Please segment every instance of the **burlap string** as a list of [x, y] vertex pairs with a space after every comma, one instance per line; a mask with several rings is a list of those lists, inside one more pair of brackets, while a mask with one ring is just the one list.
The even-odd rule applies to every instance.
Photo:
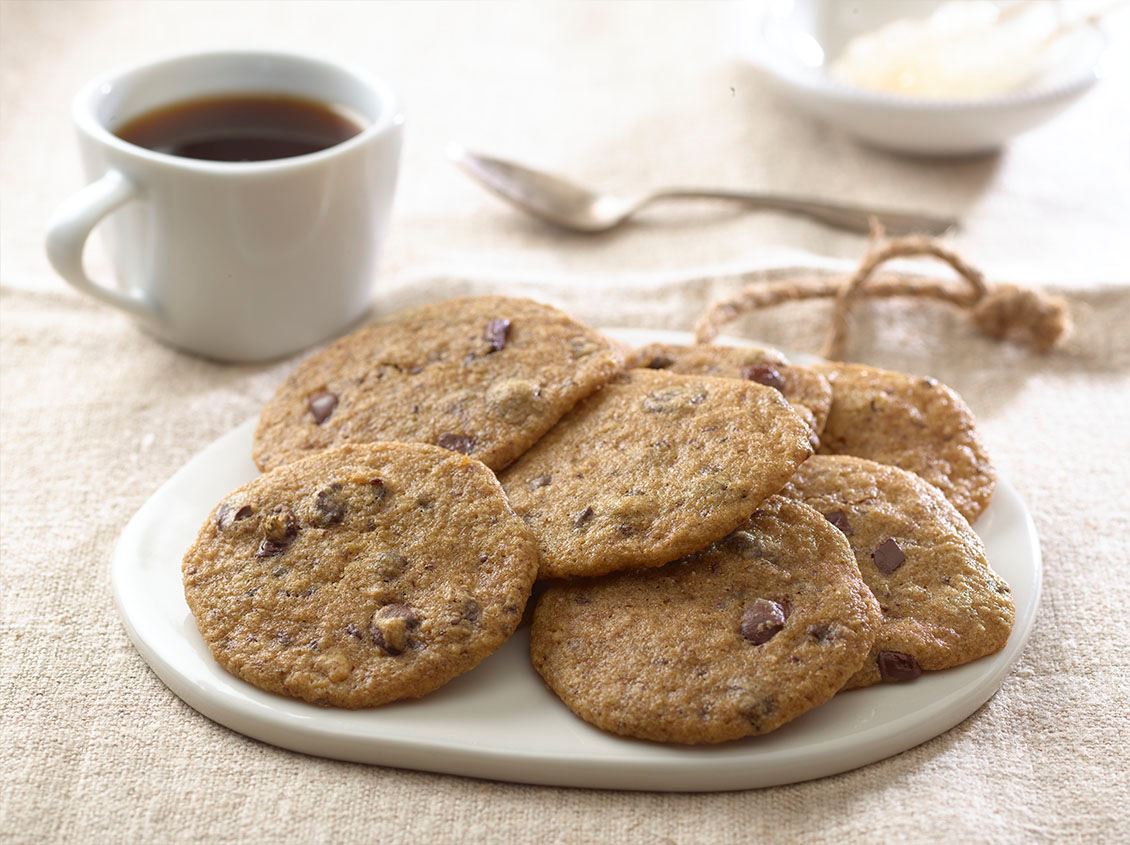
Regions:
[[[1070, 313], [1063, 299], [1012, 284], [987, 285], [982, 273], [936, 239], [918, 235], [887, 239], [881, 227], [873, 222], [871, 244], [856, 270], [846, 281], [833, 278], [798, 279], [748, 285], [736, 294], [710, 305], [694, 328], [697, 343], [708, 343], [715, 339], [722, 328], [744, 314], [783, 303], [819, 298], [835, 298], [831, 323], [821, 354], [831, 360], [843, 360], [853, 309], [864, 296], [883, 297], [905, 296], [939, 300], [969, 311], [973, 324], [988, 337], [1025, 344], [1040, 352], [1047, 352], [1067, 337], [1071, 327]], [[875, 275], [879, 267], [892, 259], [924, 256], [939, 259], [955, 270], [959, 283], [894, 274]]]

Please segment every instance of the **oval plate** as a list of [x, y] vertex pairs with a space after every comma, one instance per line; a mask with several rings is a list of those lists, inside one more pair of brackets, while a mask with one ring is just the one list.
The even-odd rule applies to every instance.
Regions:
[[[912, 684], [877, 686], [844, 694], [773, 733], [723, 745], [695, 747], [666, 746], [608, 735], [579, 720], [544, 686], [528, 659], [528, 631], [525, 627], [475, 669], [422, 700], [363, 711], [325, 709], [258, 690], [222, 670], [211, 657], [183, 597], [180, 560], [216, 501], [259, 474], [250, 458], [255, 420], [249, 420], [199, 453], [150, 498], [122, 531], [112, 562], [113, 593], [131, 639], [161, 680], [190, 706], [216, 722], [264, 742], [313, 755], [374, 764], [534, 784], [615, 789], [690, 791], [731, 790], [785, 784], [839, 773], [894, 755], [942, 733], [968, 717], [993, 695], [1022, 652], [1036, 612], [1042, 580], [1038, 538], [1025, 504], [1008, 482], [999, 481], [992, 503], [974, 527], [985, 543], [992, 566], [1012, 586], [1017, 615], [1011, 638], [1002, 652], [953, 670], [926, 674]], [[686, 333], [614, 329], [607, 334], [632, 346], [652, 342], [691, 343]]]

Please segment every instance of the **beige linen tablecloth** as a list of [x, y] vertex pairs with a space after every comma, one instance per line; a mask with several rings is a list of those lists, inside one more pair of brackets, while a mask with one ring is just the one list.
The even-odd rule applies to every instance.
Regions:
[[[68, 296], [4, 292], [2, 341], [3, 541], [3, 727], [0, 838], [9, 841], [380, 842], [815, 841], [1110, 841], [1125, 833], [1130, 655], [1126, 424], [1130, 405], [1130, 291], [1083, 290], [1069, 294], [1079, 325], [1072, 345], [1046, 358], [983, 340], [946, 309], [889, 304], [867, 308], [852, 357], [941, 377], [962, 392], [976, 411], [999, 469], [1027, 498], [1040, 534], [1047, 569], [1043, 603], [1025, 656], [994, 699], [957, 729], [896, 758], [838, 777], [779, 789], [715, 795], [634, 794], [528, 787], [331, 762], [282, 751], [239, 736], [197, 715], [161, 685], [129, 643], [111, 602], [107, 561], [118, 532], [147, 496], [200, 448], [256, 412], [289, 365], [260, 369], [217, 366], [158, 347], [106, 310]], [[706, 285], [669, 285], [644, 310], [630, 293], [594, 300], [560, 287], [522, 287], [594, 321], [685, 328], [699, 310]], [[747, 327], [749, 334], [812, 349], [826, 309], [815, 305], [781, 309]], [[439, 289], [516, 291], [515, 285], [450, 284]]]
[[[0, 309], [0, 842], [583, 842], [1126, 841], [1130, 694], [1130, 460], [1130, 287], [1125, 238], [1128, 189], [1126, 91], [1112, 84], [1002, 156], [957, 163], [911, 162], [865, 150], [770, 98], [759, 81], [717, 51], [731, 6], [442, 6], [437, 5], [0, 3], [2, 88]], [[457, 293], [495, 291], [535, 295], [599, 324], [688, 328], [706, 303], [741, 284], [734, 269], [827, 263], [796, 251], [857, 257], [863, 242], [782, 217], [707, 214], [686, 228], [664, 220], [600, 240], [561, 237], [511, 215], [449, 171], [437, 151], [451, 136], [561, 166], [619, 186], [666, 180], [743, 183], [964, 212], [970, 224], [957, 243], [996, 280], [1044, 279], [1067, 295], [1078, 325], [1072, 342], [1046, 358], [982, 339], [952, 310], [900, 302], [867, 305], [855, 324], [851, 358], [938, 376], [960, 390], [976, 412], [998, 467], [1028, 501], [1042, 540], [1046, 570], [1043, 602], [1027, 651], [994, 699], [949, 733], [890, 760], [826, 780], [761, 791], [707, 795], [620, 793], [531, 787], [341, 763], [286, 752], [239, 736], [197, 715], [159, 683], [130, 644], [112, 605], [107, 561], [119, 531], [148, 496], [195, 452], [255, 413], [290, 366], [224, 367], [179, 354], [142, 337], [122, 318], [71, 293], [45, 268], [40, 249], [46, 213], [79, 182], [65, 114], [67, 96], [86, 76], [120, 62], [190, 47], [247, 42], [325, 50], [395, 72], [409, 96], [409, 152], [378, 305], [385, 308]], [[748, 321], [736, 330], [803, 352], [817, 349], [827, 305], [786, 306]]]

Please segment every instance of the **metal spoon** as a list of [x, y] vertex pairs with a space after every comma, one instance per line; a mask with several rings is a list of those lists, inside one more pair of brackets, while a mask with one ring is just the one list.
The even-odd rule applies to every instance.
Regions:
[[871, 216], [876, 217], [891, 235], [918, 233], [939, 235], [957, 226], [957, 219], [894, 210], [869, 208], [810, 199], [722, 189], [666, 189], [632, 197], [624, 197], [594, 192], [563, 178], [512, 162], [471, 152], [453, 144], [448, 150], [448, 157], [471, 177], [518, 208], [554, 225], [577, 232], [596, 233], [614, 229], [653, 202], [682, 199], [719, 199], [740, 202], [755, 208], [802, 215], [834, 227], [860, 233], [869, 233]]

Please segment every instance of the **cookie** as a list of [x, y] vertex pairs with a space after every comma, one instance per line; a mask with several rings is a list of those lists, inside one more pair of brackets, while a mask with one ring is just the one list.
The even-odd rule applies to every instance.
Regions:
[[547, 684], [577, 716], [606, 731], [637, 738], [678, 743], [714, 743], [769, 732], [830, 699], [867, 658], [879, 626], [879, 608], [862, 580], [845, 539], [818, 513], [799, 503], [775, 496], [768, 499], [744, 527], [707, 550], [660, 569], [552, 586], [537, 603], [531, 634], [531, 660]]
[[947, 669], [999, 651], [1008, 640], [1015, 614], [1009, 586], [990, 569], [981, 540], [939, 490], [916, 475], [896, 467], [845, 456], [816, 456], [802, 465], [783, 493], [813, 506], [847, 537], [864, 579], [880, 604], [884, 619], [868, 663], [848, 682], [848, 688], [915, 679], [923, 671]]
[[753, 347], [687, 346], [664, 344], [652, 344], [636, 350], [628, 357], [627, 366], [664, 370], [676, 373], [747, 379], [778, 389], [811, 429], [814, 447], [824, 427], [832, 401], [832, 387], [824, 376], [807, 367], [790, 365], [784, 355], [777, 351]]
[[850, 455], [900, 467], [915, 473], [937, 487], [968, 521], [973, 523], [989, 504], [996, 482], [996, 474], [978, 434], [972, 412], [958, 394], [936, 380], [854, 364], [828, 363], [812, 367], [827, 376], [833, 387], [832, 406], [818, 447], [821, 454]]
[[604, 338], [554, 308], [528, 300], [497, 297], [480, 297], [451, 300], [411, 310], [355, 332], [306, 359], [287, 380], [263, 410], [254, 443], [254, 460], [263, 471], [338, 444], [389, 441], [430, 443], [475, 457], [498, 471], [524, 452], [576, 403], [605, 383], [620, 370], [620, 356]]
[[765, 498], [779, 490], [811, 451], [807, 428], [776, 390], [748, 381], [681, 375], [643, 369], [628, 371], [575, 409], [500, 477], [513, 508], [537, 534], [541, 559], [540, 578], [591, 576], [631, 568], [658, 566], [703, 548], [737, 528]]
[[216, 660], [229, 672], [265, 690], [324, 705], [359, 709], [425, 695], [478, 664], [512, 633], [520, 621], [537, 569], [536, 543], [525, 525], [512, 513], [492, 472], [480, 462], [427, 444], [388, 444], [342, 446], [281, 467], [232, 492], [212, 512], [183, 561], [185, 596], [204, 639]]

